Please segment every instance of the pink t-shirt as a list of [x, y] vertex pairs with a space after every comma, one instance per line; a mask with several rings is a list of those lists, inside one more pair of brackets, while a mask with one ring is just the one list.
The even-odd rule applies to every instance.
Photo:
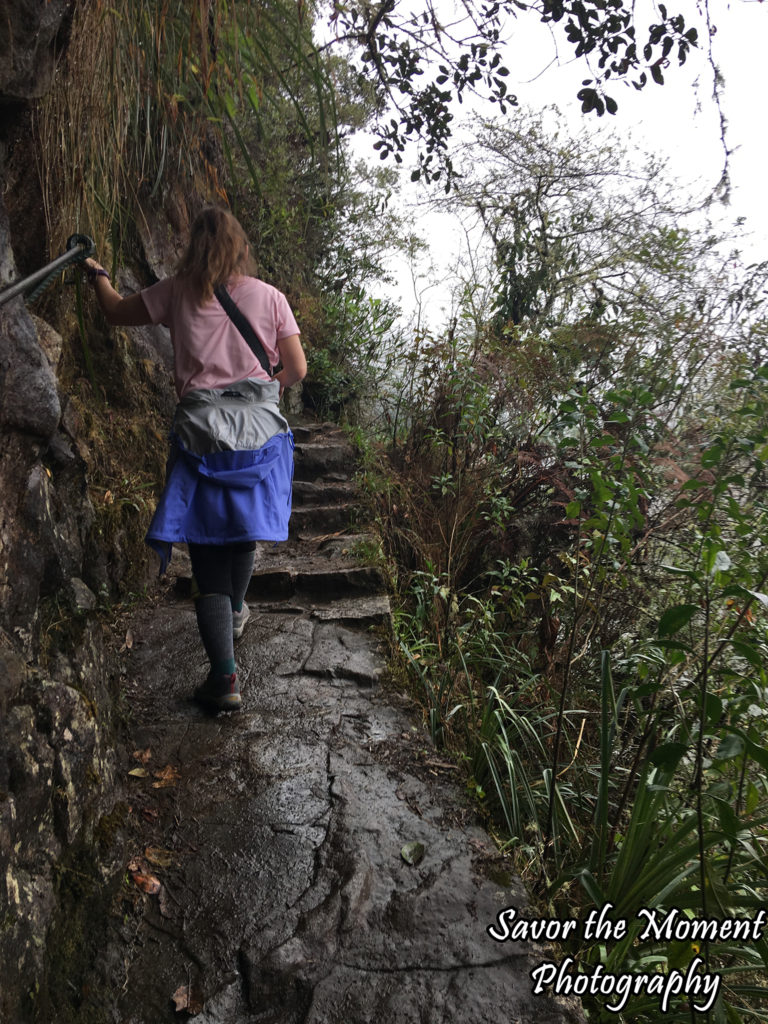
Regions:
[[[270, 379], [248, 344], [215, 297], [201, 306], [196, 304], [185, 282], [180, 277], [170, 277], [142, 291], [141, 295], [153, 323], [163, 323], [169, 327], [175, 356], [174, 378], [178, 398], [197, 388], [221, 388], [247, 378]], [[229, 282], [226, 289], [253, 327], [266, 352], [272, 367], [279, 362], [277, 341], [300, 332], [284, 294], [271, 285], [251, 277], [240, 277]]]

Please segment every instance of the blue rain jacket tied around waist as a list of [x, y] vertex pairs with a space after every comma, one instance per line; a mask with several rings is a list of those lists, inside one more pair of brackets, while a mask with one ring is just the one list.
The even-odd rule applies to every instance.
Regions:
[[[275, 407], [279, 386], [248, 381], [224, 390], [219, 404], [216, 391], [192, 392], [182, 400], [176, 413], [166, 484], [145, 541], [161, 556], [161, 572], [165, 572], [174, 542], [219, 545], [251, 541], [283, 541], [288, 537], [293, 471], [293, 435]], [[238, 406], [237, 421], [248, 426], [236, 435], [228, 429], [233, 422], [232, 403]], [[268, 439], [258, 447], [243, 449], [237, 444], [250, 443], [267, 435]], [[221, 450], [222, 438], [228, 431], [232, 450]], [[195, 409], [204, 409], [203, 418], [195, 422]], [[183, 441], [175, 428], [183, 424]]]

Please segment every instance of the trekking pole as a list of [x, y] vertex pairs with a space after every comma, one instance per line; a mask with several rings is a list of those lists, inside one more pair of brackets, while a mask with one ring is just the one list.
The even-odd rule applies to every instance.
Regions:
[[21, 294], [29, 301], [36, 299], [49, 285], [58, 274], [70, 265], [83, 261], [95, 252], [95, 244], [90, 237], [80, 234], [74, 234], [67, 240], [67, 251], [63, 254], [36, 272], [11, 284], [0, 291], [0, 305]]

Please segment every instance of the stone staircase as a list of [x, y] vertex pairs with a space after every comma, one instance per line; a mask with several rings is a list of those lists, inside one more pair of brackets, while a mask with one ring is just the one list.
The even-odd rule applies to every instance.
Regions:
[[[391, 611], [385, 576], [379, 562], [379, 542], [375, 534], [365, 530], [365, 514], [354, 479], [356, 468], [355, 454], [343, 431], [334, 424], [294, 421], [291, 426], [296, 440], [293, 503], [287, 543], [258, 543], [253, 577], [247, 593], [248, 602], [262, 613], [284, 608], [289, 601], [296, 612], [323, 621], [334, 621], [363, 628], [378, 626], [388, 629], [391, 625]], [[178, 596], [189, 597], [192, 572], [184, 548], [175, 551], [171, 571]]]
[[340, 429], [331, 424], [308, 424], [294, 423], [292, 427], [296, 441], [293, 501], [289, 542], [278, 545], [259, 544], [253, 580], [247, 598], [264, 607], [291, 599], [304, 611], [323, 621], [333, 620], [362, 627], [375, 626], [389, 627], [391, 623], [390, 603], [382, 570], [375, 562], [378, 545], [376, 535], [365, 531], [365, 516], [353, 477], [356, 469], [355, 453]]

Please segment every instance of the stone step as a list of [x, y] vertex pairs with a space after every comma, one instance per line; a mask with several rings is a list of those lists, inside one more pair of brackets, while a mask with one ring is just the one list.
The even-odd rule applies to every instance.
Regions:
[[248, 601], [255, 614], [273, 613], [282, 614], [307, 615], [312, 619], [322, 622], [331, 622], [354, 629], [382, 628], [388, 632], [392, 631], [392, 615], [389, 597], [385, 594], [349, 597], [328, 601], [309, 601], [303, 602], [297, 598], [281, 601], [249, 595]]
[[319, 431], [310, 427], [304, 427], [293, 425], [291, 429], [294, 436], [294, 440], [296, 444], [303, 443], [308, 443], [318, 436]]
[[325, 439], [338, 439], [347, 441], [343, 431], [338, 425], [331, 423], [318, 423], [314, 422], [304, 423], [294, 420], [289, 416], [289, 422], [296, 443], [308, 443]]
[[339, 531], [349, 526], [355, 514], [361, 507], [357, 503], [347, 502], [342, 504], [297, 506], [293, 508], [289, 524], [289, 535], [293, 537], [305, 535], [309, 538], [313, 536], [325, 536]]
[[[363, 565], [323, 566], [311, 561], [306, 566], [285, 564], [269, 567], [257, 567], [249, 584], [247, 594], [249, 600], [260, 599], [275, 601], [297, 598], [325, 602], [348, 598], [362, 601], [368, 598], [380, 598], [386, 595], [386, 582], [383, 572], [377, 566]], [[178, 597], [187, 598], [191, 596], [192, 588], [191, 573], [187, 559], [186, 565], [176, 565], [174, 589]]]
[[378, 559], [382, 557], [381, 539], [375, 533], [342, 533], [342, 534], [325, 537], [320, 543], [317, 549], [317, 556], [324, 559], [336, 561], [346, 559], [355, 559], [355, 564], [359, 564], [361, 559]]
[[314, 606], [312, 614], [314, 618], [324, 621], [334, 621], [350, 626], [366, 627], [377, 626], [382, 626], [391, 631], [392, 627], [392, 614], [389, 596], [385, 594], [374, 595], [342, 599], [332, 602]]
[[367, 597], [380, 595], [386, 591], [386, 583], [382, 572], [377, 566], [356, 566], [351, 568], [309, 569], [281, 567], [255, 570], [248, 588], [249, 597], [277, 598], [282, 599], [303, 596], [327, 601], [349, 596]]
[[279, 544], [261, 543], [257, 545], [255, 570], [287, 569], [297, 571], [327, 570], [331, 568], [355, 568], [361, 565], [379, 561], [381, 557], [381, 546], [378, 536], [368, 533], [351, 533], [347, 531], [338, 531], [333, 533], [317, 536], [313, 541], [293, 538]]
[[[272, 578], [255, 577], [249, 588], [247, 596], [248, 603], [255, 612], [306, 615], [313, 619], [324, 622], [334, 622], [352, 628], [363, 629], [373, 627], [383, 628], [390, 633], [392, 629], [392, 616], [389, 596], [383, 592], [365, 592], [345, 594], [334, 591], [319, 593], [310, 588], [304, 589], [299, 581], [272, 574]], [[176, 597], [187, 598], [191, 597], [191, 579], [178, 577], [175, 584]]]
[[[317, 538], [314, 544], [294, 539], [276, 544], [265, 542], [258, 543], [255, 564], [255, 572], [274, 573], [285, 571], [292, 575], [344, 571], [358, 569], [363, 565], [362, 558], [375, 559], [380, 558], [380, 543], [376, 535], [365, 533], [356, 534], [340, 533]], [[184, 581], [177, 589], [189, 593], [189, 581], [192, 575], [191, 564], [186, 545], [175, 545], [168, 573], [169, 578]]]
[[315, 482], [299, 480], [295, 480], [293, 486], [293, 506], [327, 505], [335, 503], [349, 503], [356, 495], [357, 489], [353, 483], [348, 481], [340, 482], [327, 481]]
[[348, 444], [341, 441], [337, 443], [300, 443], [296, 445], [294, 453], [294, 480], [314, 482], [318, 479], [341, 482], [350, 480], [355, 473], [355, 456], [352, 447]]

